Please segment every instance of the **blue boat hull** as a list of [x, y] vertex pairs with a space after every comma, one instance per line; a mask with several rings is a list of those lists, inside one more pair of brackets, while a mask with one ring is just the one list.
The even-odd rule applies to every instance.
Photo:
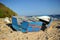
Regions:
[[[42, 26], [43, 22], [38, 21], [38, 22], [33, 21], [31, 22], [24, 21], [19, 25], [18, 26], [17, 19], [16, 18], [12, 17], [12, 26], [15, 30], [25, 32], [35, 32], [40, 31]], [[51, 24], [47, 24], [49, 25]], [[50, 26], [48, 26], [48, 27], [49, 27]]]

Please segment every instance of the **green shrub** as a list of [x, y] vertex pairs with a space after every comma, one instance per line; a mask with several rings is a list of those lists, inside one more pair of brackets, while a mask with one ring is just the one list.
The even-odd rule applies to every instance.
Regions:
[[1, 3], [0, 4], [0, 18], [9, 17], [16, 16], [17, 14], [7, 7]]

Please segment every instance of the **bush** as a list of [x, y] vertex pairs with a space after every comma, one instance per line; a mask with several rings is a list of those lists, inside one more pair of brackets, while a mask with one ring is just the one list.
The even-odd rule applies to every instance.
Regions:
[[0, 18], [8, 17], [17, 16], [17, 14], [7, 7], [1, 3], [0, 4]]

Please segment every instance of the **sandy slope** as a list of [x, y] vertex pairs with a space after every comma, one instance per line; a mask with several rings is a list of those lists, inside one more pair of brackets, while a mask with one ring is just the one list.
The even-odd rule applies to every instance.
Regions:
[[[0, 24], [0, 40], [60, 40], [60, 29], [54, 28], [50, 27], [52, 28], [48, 28], [44, 31], [40, 30], [42, 31], [37, 32], [33, 32], [23, 33], [19, 31], [14, 31], [9, 27], [5, 24]], [[54, 24], [54, 21], [51, 25], [54, 26], [52, 24]]]

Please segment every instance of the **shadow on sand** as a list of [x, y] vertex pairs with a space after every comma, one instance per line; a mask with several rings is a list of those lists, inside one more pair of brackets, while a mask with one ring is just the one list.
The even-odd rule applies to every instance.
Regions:
[[10, 22], [9, 24], [5, 24], [12, 29], [13, 31], [17, 31], [12, 27], [12, 24]]

